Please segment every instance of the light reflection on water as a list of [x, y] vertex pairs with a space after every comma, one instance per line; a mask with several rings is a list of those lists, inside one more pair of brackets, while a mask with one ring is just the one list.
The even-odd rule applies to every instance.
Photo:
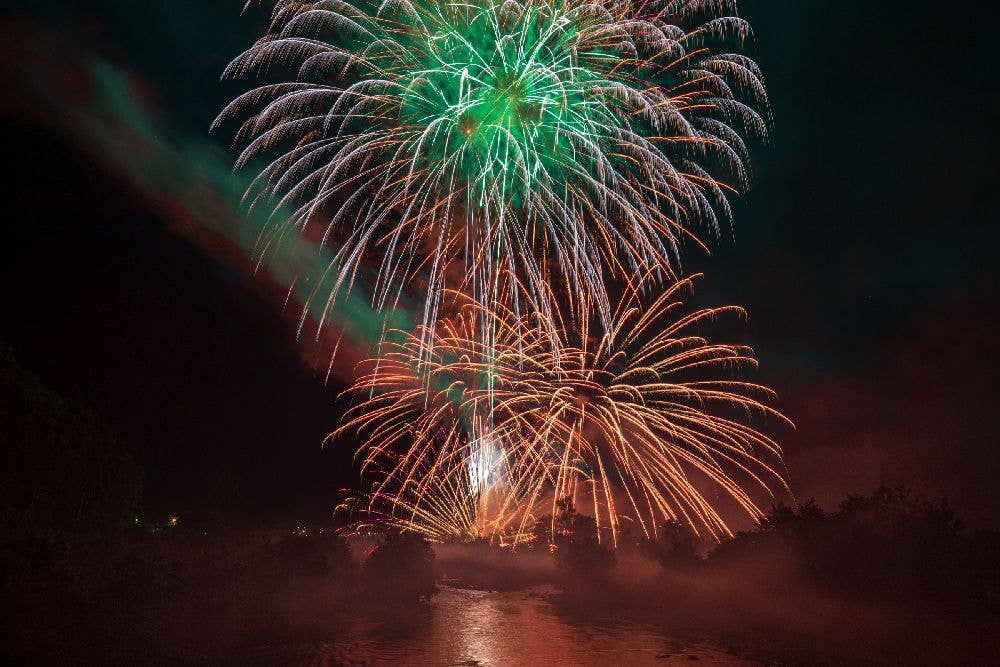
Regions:
[[511, 592], [490, 592], [442, 586], [426, 608], [385, 618], [379, 623], [359, 623], [344, 640], [311, 647], [284, 647], [283, 655], [270, 654], [275, 663], [318, 665], [448, 665], [456, 667], [490, 667], [514, 665], [647, 665], [692, 664], [752, 665], [715, 648], [703, 645], [687, 646], [639, 626], [596, 627], [568, 623], [555, 614], [546, 598], [555, 590], [542, 588]]

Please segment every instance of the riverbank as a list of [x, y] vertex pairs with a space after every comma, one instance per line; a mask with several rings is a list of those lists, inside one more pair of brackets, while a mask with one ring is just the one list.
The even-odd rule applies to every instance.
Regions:
[[[4, 616], [9, 619], [0, 649], [6, 664], [345, 664], [507, 665], [512, 664], [662, 664], [699, 659], [718, 664], [988, 664], [1000, 651], [996, 630], [1000, 617], [994, 598], [978, 573], [961, 579], [948, 570], [919, 576], [858, 539], [850, 544], [893, 567], [864, 571], [842, 565], [828, 570], [815, 554], [832, 551], [817, 531], [832, 529], [821, 523], [815, 528], [755, 533], [703, 558], [676, 559], [648, 549], [622, 548], [609, 559], [558, 559], [544, 547], [510, 552], [483, 545], [438, 545], [432, 550], [418, 539], [401, 540], [390, 549], [376, 541], [346, 541], [326, 529], [128, 532], [115, 536], [7, 543], [2, 550]], [[975, 553], [989, 551], [974, 539]]]

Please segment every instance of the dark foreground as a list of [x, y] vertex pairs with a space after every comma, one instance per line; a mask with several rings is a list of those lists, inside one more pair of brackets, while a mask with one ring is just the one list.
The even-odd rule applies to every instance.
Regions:
[[[376, 664], [499, 665], [534, 664], [652, 665], [699, 661], [722, 664], [995, 664], [1000, 656], [994, 536], [961, 536], [937, 515], [906, 521], [902, 514], [871, 506], [878, 495], [833, 519], [804, 512], [778, 511], [764, 529], [738, 538], [700, 559], [675, 540], [652, 548], [623, 547], [614, 557], [595, 544], [564, 544], [560, 558], [539, 547], [514, 554], [479, 545], [430, 547], [406, 536], [376, 550], [374, 543], [346, 542], [328, 532], [199, 531], [167, 528], [152, 534], [138, 530], [113, 537], [18, 541], [3, 546], [5, 630], [1, 649], [5, 664]], [[866, 536], [848, 512], [861, 511], [878, 531]]]

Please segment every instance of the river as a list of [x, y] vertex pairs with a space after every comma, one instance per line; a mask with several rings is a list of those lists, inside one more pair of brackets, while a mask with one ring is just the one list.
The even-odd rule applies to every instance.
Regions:
[[686, 645], [645, 627], [621, 623], [601, 627], [569, 622], [560, 617], [549, 600], [557, 591], [549, 587], [503, 592], [475, 590], [444, 585], [420, 611], [409, 610], [374, 621], [359, 620], [346, 635], [334, 641], [292, 646], [276, 645], [261, 648], [252, 662], [279, 664], [322, 665], [428, 665], [474, 667], [525, 665], [626, 665], [631, 666], [685, 664], [755, 665], [760, 664], [739, 659], [718, 648], [702, 644]]

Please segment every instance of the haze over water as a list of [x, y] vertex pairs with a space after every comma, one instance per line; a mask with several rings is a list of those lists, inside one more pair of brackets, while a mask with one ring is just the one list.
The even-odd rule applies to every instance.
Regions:
[[347, 638], [335, 642], [307, 645], [276, 645], [263, 647], [253, 660], [316, 665], [340, 664], [361, 665], [447, 665], [477, 667], [516, 665], [654, 665], [687, 664], [699, 660], [710, 664], [755, 665], [760, 663], [740, 659], [712, 646], [704, 644], [686, 645], [643, 626], [628, 622], [596, 625], [570, 623], [558, 616], [547, 598], [557, 592], [549, 586], [505, 592], [475, 590], [442, 585], [425, 608], [417, 612], [410, 609], [405, 616], [377, 623], [361, 620], [351, 630]]

